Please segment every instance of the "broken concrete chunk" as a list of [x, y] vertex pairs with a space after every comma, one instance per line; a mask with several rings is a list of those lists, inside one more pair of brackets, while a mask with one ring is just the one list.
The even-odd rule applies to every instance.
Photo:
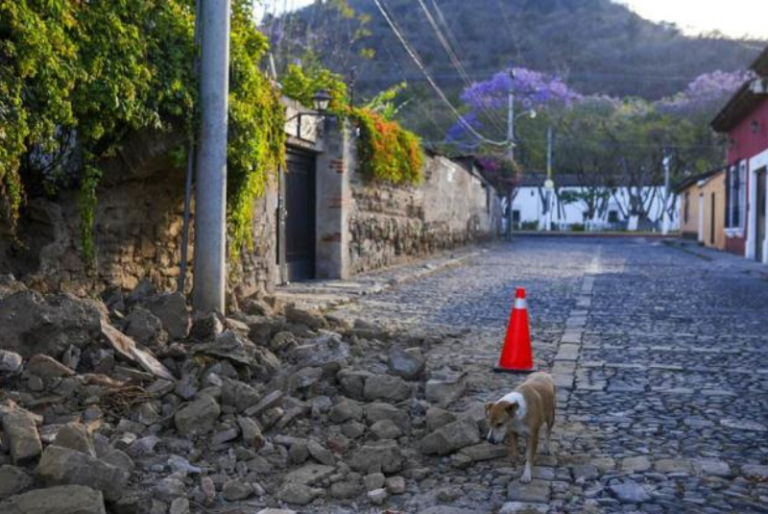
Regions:
[[215, 399], [206, 394], [200, 394], [195, 400], [187, 404], [175, 413], [174, 420], [177, 431], [184, 436], [205, 434], [211, 431], [221, 412], [220, 408]]
[[67, 448], [85, 453], [92, 457], [96, 457], [96, 452], [92, 441], [84, 425], [80, 423], [73, 422], [62, 426], [57, 432], [54, 444], [61, 447]]
[[419, 348], [411, 348], [404, 350], [398, 347], [392, 347], [389, 353], [388, 365], [391, 372], [407, 380], [418, 380], [424, 371], [426, 366], [426, 360]]
[[467, 373], [453, 374], [446, 375], [440, 378], [434, 378], [427, 381], [425, 388], [426, 399], [432, 403], [436, 404], [441, 407], [446, 407], [461, 397], [465, 393], [467, 385]]
[[352, 457], [347, 462], [352, 469], [356, 471], [368, 473], [380, 472], [387, 473], [396, 473], [402, 469], [404, 461], [404, 457], [398, 444], [394, 441], [389, 440], [370, 443], [365, 445], [353, 453]]
[[412, 392], [411, 388], [402, 378], [388, 375], [372, 375], [366, 380], [364, 390], [364, 398], [369, 401], [382, 399], [395, 402], [404, 400], [411, 397]]
[[4, 514], [106, 514], [102, 492], [80, 485], [65, 485], [30, 491], [13, 497], [4, 502], [0, 503], [0, 511]]
[[4, 404], [0, 404], [0, 424], [7, 439], [14, 463], [22, 463], [39, 456], [42, 450], [42, 445], [36, 425], [36, 416], [10, 401], [6, 401]]
[[0, 500], [3, 500], [19, 493], [28, 488], [32, 485], [32, 478], [21, 468], [8, 465], [0, 467]]
[[158, 295], [147, 300], [145, 304], [146, 309], [160, 319], [165, 330], [172, 340], [178, 340], [185, 339], [189, 333], [191, 325], [191, 321], [188, 308], [186, 303], [186, 299], [183, 294], [179, 292]]
[[20, 371], [22, 365], [23, 359], [21, 355], [15, 352], [3, 350], [0, 350], [0, 373], [16, 373]]
[[37, 477], [47, 485], [86, 485], [102, 492], [108, 501], [116, 501], [122, 496], [129, 477], [128, 472], [82, 452], [52, 445], [46, 448], [36, 470]]
[[469, 419], [462, 419], [446, 425], [423, 438], [420, 444], [420, 449], [422, 453], [429, 455], [446, 455], [460, 449], [480, 442], [479, 430], [475, 422]]

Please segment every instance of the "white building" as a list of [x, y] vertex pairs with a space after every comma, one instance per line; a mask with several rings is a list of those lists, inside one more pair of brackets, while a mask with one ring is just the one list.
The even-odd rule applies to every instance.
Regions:
[[[567, 175], [554, 177], [556, 191], [549, 202], [553, 208], [548, 209], [547, 191], [543, 187], [546, 177], [539, 175], [530, 175], [525, 178], [518, 190], [513, 202], [513, 218], [517, 229], [546, 230], [548, 220], [554, 230], [585, 230], [590, 231], [621, 230], [662, 231], [665, 192], [663, 185], [651, 185], [639, 187], [620, 186], [613, 188], [589, 188], [579, 185], [576, 177]], [[669, 230], [679, 229], [679, 211], [676, 207], [678, 198], [671, 192], [668, 199]], [[642, 205], [641, 211], [646, 214], [639, 216], [629, 207], [633, 202], [637, 205]]]

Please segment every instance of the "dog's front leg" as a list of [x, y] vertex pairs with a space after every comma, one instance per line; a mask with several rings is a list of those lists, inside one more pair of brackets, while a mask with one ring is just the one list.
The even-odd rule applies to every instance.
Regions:
[[508, 440], [509, 448], [509, 458], [513, 461], [511, 462], [516, 462], [518, 457], [518, 434], [515, 432], [510, 432]]
[[537, 449], [538, 441], [538, 431], [533, 430], [530, 434], [527, 441], [526, 456], [525, 468], [523, 474], [519, 480], [523, 483], [531, 483], [532, 468]]

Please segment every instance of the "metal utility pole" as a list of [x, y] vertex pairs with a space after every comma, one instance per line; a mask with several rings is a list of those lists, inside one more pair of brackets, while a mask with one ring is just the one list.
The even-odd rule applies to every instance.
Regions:
[[665, 176], [663, 206], [662, 231], [662, 235], [668, 235], [670, 228], [670, 223], [668, 206], [670, 194], [670, 168], [671, 156], [665, 152], [665, 156], [663, 162]]
[[226, 170], [229, 74], [230, 0], [202, 0], [202, 9], [200, 102], [201, 112], [200, 146], [196, 172], [196, 198], [194, 265], [194, 284], [193, 305], [196, 310], [206, 312], [215, 310], [225, 312], [226, 242]]
[[[514, 128], [515, 118], [514, 92], [513, 88], [514, 74], [513, 69], [509, 69], [510, 85], [508, 96], [508, 129], [507, 140], [509, 144], [509, 156], [514, 163], [515, 157], [515, 132]], [[513, 197], [511, 187], [507, 197], [508, 201], [508, 221], [507, 234], [508, 240], [512, 241], [513, 227], [513, 211], [512, 207]]]

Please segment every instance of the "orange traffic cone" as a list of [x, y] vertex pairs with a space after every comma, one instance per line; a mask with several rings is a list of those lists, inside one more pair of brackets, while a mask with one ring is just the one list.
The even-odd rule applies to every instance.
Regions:
[[524, 288], [517, 288], [516, 295], [511, 314], [503, 349], [498, 364], [493, 370], [500, 372], [519, 372], [523, 373], [534, 371], [526, 301]]

